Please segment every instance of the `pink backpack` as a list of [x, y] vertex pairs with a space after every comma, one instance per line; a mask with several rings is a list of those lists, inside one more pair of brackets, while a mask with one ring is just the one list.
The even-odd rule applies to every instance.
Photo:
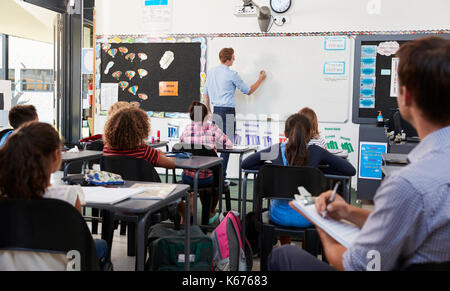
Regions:
[[211, 236], [213, 244], [213, 263], [215, 271], [251, 271], [253, 263], [253, 256], [251, 246], [246, 238], [244, 244], [241, 236], [242, 228], [240, 219], [236, 216], [234, 212], [230, 211], [213, 232]]

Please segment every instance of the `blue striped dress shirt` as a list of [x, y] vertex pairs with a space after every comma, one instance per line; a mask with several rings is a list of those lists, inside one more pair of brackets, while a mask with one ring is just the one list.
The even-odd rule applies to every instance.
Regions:
[[205, 89], [205, 93], [210, 97], [211, 105], [218, 107], [229, 107], [234, 108], [235, 106], [234, 95], [237, 87], [243, 94], [248, 94], [250, 91], [250, 87], [246, 85], [237, 72], [232, 70], [228, 66], [221, 64], [214, 68], [209, 70], [207, 75]]
[[396, 270], [405, 268], [413, 264], [450, 261], [450, 125], [427, 135], [408, 156], [410, 163], [402, 169], [385, 178], [375, 195], [374, 200], [375, 208], [368, 218], [356, 240], [343, 255], [343, 263], [345, 270], [365, 270], [371, 258], [367, 258], [369, 251], [374, 250], [379, 252], [381, 270]]

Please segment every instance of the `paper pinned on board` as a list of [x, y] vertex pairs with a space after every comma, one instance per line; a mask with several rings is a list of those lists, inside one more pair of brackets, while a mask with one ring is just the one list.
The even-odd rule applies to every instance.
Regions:
[[114, 103], [118, 102], [118, 93], [119, 85], [116, 83], [102, 83], [101, 86], [101, 93], [100, 97], [101, 109], [103, 111], [107, 111]]

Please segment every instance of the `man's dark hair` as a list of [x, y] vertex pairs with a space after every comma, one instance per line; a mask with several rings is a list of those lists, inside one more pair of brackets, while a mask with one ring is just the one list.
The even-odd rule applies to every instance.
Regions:
[[36, 108], [32, 105], [15, 105], [9, 112], [9, 116], [8, 114], [10, 126], [11, 125], [14, 129], [16, 129], [25, 123], [37, 119], [37, 113]]
[[433, 36], [410, 41], [402, 45], [396, 54], [400, 60], [398, 68], [399, 84], [406, 87], [410, 91], [415, 102], [422, 111], [427, 119], [438, 124], [445, 125], [450, 122], [450, 40]]

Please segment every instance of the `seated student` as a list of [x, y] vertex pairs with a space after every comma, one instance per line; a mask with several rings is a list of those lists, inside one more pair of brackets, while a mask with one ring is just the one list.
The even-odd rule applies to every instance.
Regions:
[[[62, 145], [59, 135], [51, 125], [45, 123], [35, 122], [28, 122], [18, 129], [8, 138], [8, 141], [0, 150], [0, 196], [16, 199], [31, 199], [50, 198], [63, 200], [71, 204], [81, 213], [81, 205], [84, 204], [84, 195], [81, 187], [77, 186], [50, 186], [50, 174], [59, 170], [61, 163], [61, 151]], [[103, 240], [94, 240], [97, 252], [97, 256], [101, 259], [107, 255], [107, 243]], [[14, 258], [14, 253], [9, 256]]]
[[[230, 149], [234, 146], [232, 143], [222, 131], [222, 130], [213, 123], [207, 121], [208, 113], [207, 107], [203, 104], [197, 101], [193, 101], [188, 110], [192, 122], [188, 125], [187, 125], [180, 138], [180, 143], [204, 145], [217, 150], [217, 148], [224, 149]], [[208, 186], [213, 184], [213, 174], [211, 170], [201, 170], [199, 174], [198, 186]], [[192, 186], [194, 178], [195, 171], [191, 170], [183, 170], [182, 177], [183, 182]], [[216, 196], [212, 204], [212, 211], [209, 216], [213, 222], [219, 215], [215, 210], [218, 202], [218, 195]]]
[[298, 112], [298, 113], [307, 117], [310, 122], [312, 129], [311, 136], [307, 146], [313, 145], [313, 144], [321, 147], [322, 148], [327, 149], [327, 144], [324, 138], [320, 136], [320, 133], [318, 127], [318, 121], [317, 117], [315, 113], [311, 108], [305, 107]]
[[[242, 163], [242, 168], [247, 169], [257, 169], [265, 164], [266, 158], [262, 155], [270, 153], [275, 153], [271, 160], [274, 165], [296, 166], [306, 166], [317, 167], [322, 163], [328, 164], [333, 173], [352, 176], [356, 173], [355, 169], [350, 163], [343, 159], [335, 156], [317, 145], [312, 145], [307, 148], [307, 138], [311, 133], [311, 127], [308, 119], [304, 116], [297, 114], [293, 114], [286, 120], [285, 127], [285, 135], [288, 139], [287, 143], [277, 144], [269, 148], [251, 155]], [[270, 208], [270, 220], [275, 223], [280, 225], [294, 227], [304, 227], [311, 226], [310, 222], [290, 207], [287, 200], [281, 199], [273, 199]], [[282, 244], [290, 242], [290, 237], [280, 237]]]
[[108, 118], [112, 116], [115, 113], [120, 110], [124, 108], [130, 108], [132, 107], [131, 103], [123, 101], [117, 101], [119, 102], [115, 102], [108, 110], [107, 114]]
[[8, 116], [10, 125], [12, 126], [14, 130], [8, 131], [1, 137], [0, 142], [0, 147], [4, 145], [8, 137], [18, 128], [23, 124], [30, 121], [38, 121], [38, 117], [36, 109], [33, 105], [17, 105], [10, 109]]
[[145, 144], [145, 140], [148, 138], [150, 131], [150, 125], [148, 115], [141, 109], [133, 107], [121, 109], [108, 118], [106, 123], [103, 138], [105, 145], [103, 149], [103, 155], [108, 156], [125, 156], [144, 159], [155, 166], [171, 169], [175, 168], [175, 162], [171, 159], [167, 157], [160, 151]]
[[426, 37], [403, 44], [396, 54], [399, 59], [398, 71], [399, 87], [398, 104], [402, 117], [417, 129], [421, 141], [408, 155], [409, 164], [400, 170], [384, 178], [374, 197], [374, 212], [349, 205], [339, 197], [331, 204], [326, 204], [332, 191], [324, 192], [316, 201], [316, 208], [319, 213], [326, 209], [329, 216], [338, 219], [346, 219], [362, 229], [351, 245], [347, 249], [321, 229], [317, 227], [329, 266], [301, 250], [292, 246], [283, 246], [272, 251], [268, 263], [268, 270], [288, 270], [292, 271], [309, 270], [365, 270], [369, 268], [381, 270], [424, 270], [436, 268], [449, 269], [450, 264], [450, 175], [450, 40], [438, 37]]

